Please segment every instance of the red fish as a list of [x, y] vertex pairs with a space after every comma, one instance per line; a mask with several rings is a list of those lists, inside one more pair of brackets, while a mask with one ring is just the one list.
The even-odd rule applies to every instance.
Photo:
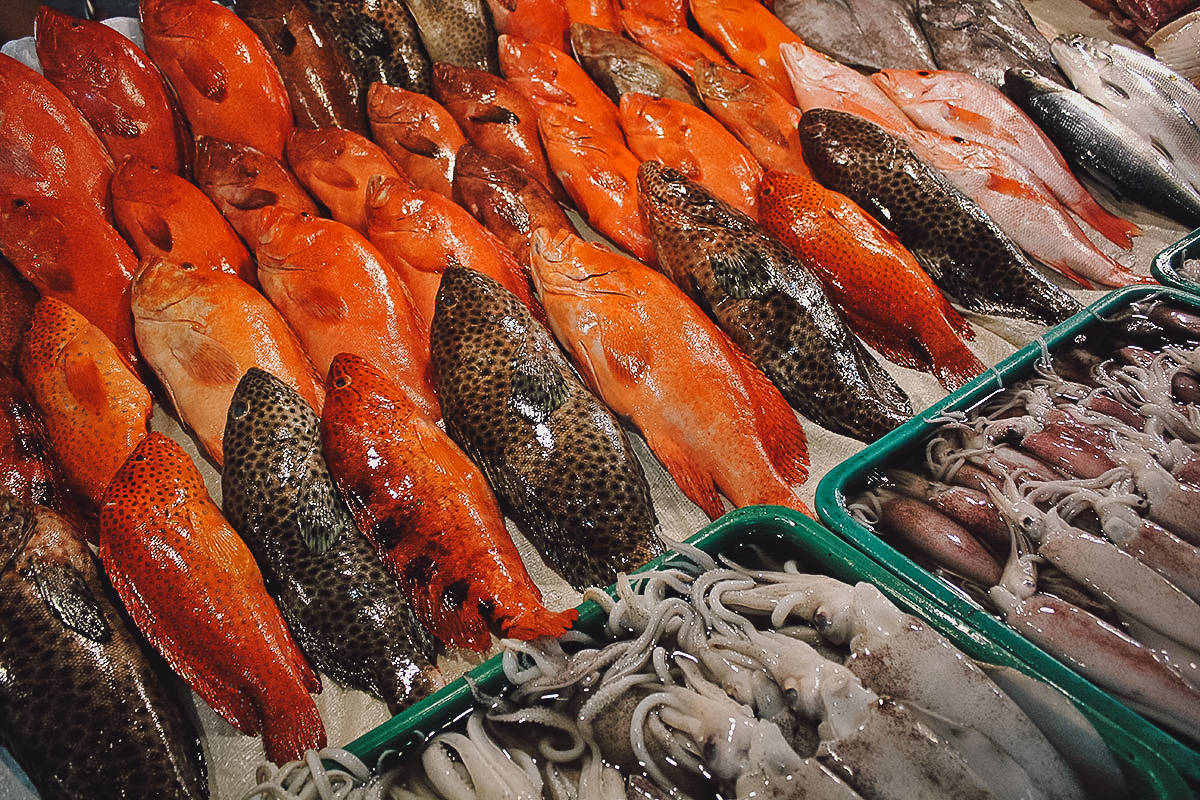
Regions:
[[193, 461], [176, 442], [160, 433], [149, 433], [113, 478], [100, 510], [100, 560], [134, 623], [174, 669], [212, 709], [245, 734], [262, 733], [267, 758], [278, 764], [301, 759], [308, 749], [321, 750], [327, 742], [324, 727], [310, 692], [320, 692], [319, 679], [295, 644], [251, 554], [213, 502]]
[[779, 55], [779, 44], [802, 41], [782, 21], [756, 0], [690, 0], [690, 7], [694, 20], [706, 38], [716, 43], [728, 59], [752, 75], [762, 80], [790, 101], [794, 101], [791, 86]]
[[14, 369], [21, 342], [21, 337], [32, 316], [33, 309], [40, 296], [39, 292], [29, 281], [25, 280], [7, 258], [0, 257], [0, 374]]
[[544, 229], [535, 233], [532, 260], [534, 278], [557, 340], [565, 347], [587, 382], [615, 413], [633, 421], [684, 493], [714, 520], [725, 511], [718, 491], [738, 507], [754, 504], [780, 504], [813, 515], [793, 491], [807, 478], [808, 452], [803, 428], [778, 389], [690, 299], [662, 274], [638, 262], [567, 232], [551, 238]]
[[0, 129], [0, 192], [56, 198], [91, 208], [108, 218], [108, 185], [114, 166], [110, 155], [93, 129], [66, 96], [43, 76], [14, 58], [0, 54], [0, 117], [4, 122]]
[[768, 170], [761, 185], [760, 214], [763, 227], [781, 240], [819, 276], [828, 293], [858, 335], [894, 363], [932, 373], [948, 390], [955, 390], [984, 370], [984, 366], [962, 341], [974, 338], [974, 332], [896, 237], [850, 200], [806, 177]]
[[687, 26], [686, 18], [673, 22], [625, 8], [621, 12], [621, 19], [624, 30], [633, 40], [673, 68], [690, 77], [698, 60], [716, 63], [728, 63], [721, 53]]
[[640, 161], [657, 160], [705, 186], [717, 197], [752, 217], [757, 217], [757, 194], [764, 169], [751, 153], [716, 119], [695, 105], [677, 100], [638, 93], [625, 93], [620, 99], [621, 120], [629, 148]]
[[177, 174], [186, 174], [190, 169], [191, 138], [183, 119], [182, 112], [159, 71], [142, 50], [125, 36], [98, 21], [81, 19], [44, 5], [39, 9], [35, 25], [37, 53], [44, 75], [68, 97], [92, 126], [118, 165], [128, 155], [138, 156]]
[[141, 362], [135, 343], [130, 306], [130, 283], [137, 268], [137, 256], [114, 227], [90, 207], [80, 206], [55, 197], [0, 195], [0, 249], [18, 270], [44, 296], [52, 296], [69, 304], [104, 332], [129, 366], [137, 368]]
[[247, 144], [282, 159], [287, 138], [294, 125], [290, 101], [277, 68], [257, 35], [231, 9], [209, 0], [140, 0], [139, 9], [147, 53], [167, 78], [177, 94], [192, 133]]
[[314, 215], [319, 213], [317, 204], [282, 161], [250, 146], [202, 136], [196, 138], [195, 183], [209, 198], [246, 244], [252, 248], [259, 235], [263, 208], [279, 206]]
[[441, 416], [430, 373], [428, 322], [418, 318], [411, 295], [390, 263], [364, 236], [345, 224], [276, 207], [264, 215], [263, 230], [256, 252], [263, 291], [296, 332], [320, 375], [326, 375], [336, 355], [351, 352], [371, 362], [408, 397], [415, 406], [435, 420]]
[[20, 374], [45, 423], [48, 438], [62, 466], [67, 484], [91, 510], [98, 509], [103, 493], [119, 467], [148, 432], [154, 401], [146, 387], [121, 359], [102, 332], [71, 307], [49, 296], [38, 302], [24, 343], [19, 363]]
[[367, 111], [372, 137], [406, 176], [418, 187], [435, 190], [451, 198], [457, 152], [468, 140], [453, 115], [437, 101], [426, 95], [399, 87], [376, 82], [371, 85], [367, 98]]
[[520, 166], [539, 180], [554, 194], [565, 197], [549, 166], [539, 137], [536, 107], [502, 77], [481, 70], [436, 63], [433, 70], [434, 96], [454, 117], [468, 140], [485, 150]]
[[619, 10], [616, 0], [564, 0], [570, 24], [580, 23], [590, 25], [615, 33], [621, 33], [621, 25], [619, 15]]
[[620, 0], [621, 12], [629, 12], [641, 17], [655, 20], [675, 26], [683, 26], [688, 24], [688, 0]]
[[495, 497], [482, 473], [446, 434], [379, 371], [359, 357], [344, 353], [335, 359], [327, 379], [327, 402], [320, 421], [323, 450], [329, 469], [363, 533], [372, 541], [388, 569], [397, 577], [423, 626], [447, 645], [482, 651], [490, 645], [489, 629], [494, 626], [501, 635], [521, 639], [561, 635], [576, 618], [576, 611], [550, 612], [543, 606], [540, 591], [529, 575], [508, 532]]
[[491, 13], [497, 35], [510, 35], [545, 44], [568, 53], [566, 33], [570, 23], [565, 0], [488, 0], [487, 4]]
[[463, 208], [437, 192], [416, 188], [399, 179], [377, 178], [372, 180], [368, 198], [368, 238], [391, 263], [411, 293], [427, 334], [433, 317], [436, 296], [444, 270], [452, 263], [459, 264], [492, 277], [515, 294], [536, 314], [543, 313], [533, 296], [526, 272], [499, 240]]
[[368, 183], [373, 176], [378, 175], [399, 179], [406, 179], [381, 147], [365, 136], [337, 128], [296, 129], [287, 142], [287, 161], [293, 172], [310, 193], [325, 205], [333, 218], [365, 233], [366, 229], [366, 199]]
[[231, 225], [203, 191], [192, 183], [168, 170], [135, 158], [128, 158], [115, 172], [111, 187], [114, 219], [117, 227], [132, 245], [139, 258], [159, 256], [209, 269], [222, 270], [238, 276], [252, 285], [257, 285], [255, 266], [247, 248]]

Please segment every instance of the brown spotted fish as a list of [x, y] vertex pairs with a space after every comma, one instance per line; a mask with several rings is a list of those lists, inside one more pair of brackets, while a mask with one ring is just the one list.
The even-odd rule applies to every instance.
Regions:
[[569, 36], [574, 56], [596, 83], [615, 103], [619, 103], [623, 94], [635, 92], [656, 97], [664, 97], [700, 106], [699, 99], [689, 85], [671, 66], [642, 46], [619, 34], [590, 25], [576, 22], [569, 27]]
[[547, 330], [533, 319], [525, 305], [491, 278], [457, 265], [449, 266], [443, 276], [430, 335], [436, 387], [442, 402], [446, 431], [479, 466], [502, 502], [507, 505], [549, 564], [576, 588], [609, 585], [618, 573], [634, 570], [663, 552], [647, 482], [627, 436], [613, 414], [581, 382]]
[[311, 0], [313, 11], [326, 21], [334, 36], [358, 71], [360, 86], [367, 87], [375, 81], [427, 94], [431, 91], [431, 62], [422, 42], [415, 20], [403, 0]]
[[914, 411], [903, 391], [852, 333], [829, 300], [816, 276], [779, 241], [765, 232], [751, 217], [733, 208], [678, 171], [649, 160], [641, 165], [638, 176], [639, 206], [647, 222], [662, 271], [694, 299], [777, 385], [789, 404], [802, 415], [827, 429], [865, 441], [873, 440], [908, 420]]
[[199, 737], [135, 633], [112, 601], [82, 534], [53, 511], [23, 502], [0, 490], [0, 669], [0, 726], [9, 749], [42, 798], [108, 798], [153, 797], [174, 800], [202, 800], [209, 797]]
[[400, 588], [354, 520], [338, 492], [322, 454], [319, 417], [299, 394], [267, 371], [251, 367], [241, 379], [231, 401], [224, 435], [226, 460], [222, 474], [223, 509], [227, 519], [249, 547], [299, 646], [318, 670], [340, 682], [383, 698], [394, 713], [427, 695], [435, 685], [434, 641], [422, 630]]
[[423, 44], [432, 64], [445, 63], [462, 67], [473, 68], [499, 74], [496, 46], [496, 35], [489, 10], [483, 0], [404, 0], [416, 23]]
[[814, 109], [803, 114], [799, 127], [804, 158], [816, 179], [826, 187], [847, 196], [895, 234], [948, 297], [969, 311], [1057, 325], [1083, 308], [1079, 302], [1047, 278], [1006, 234], [975, 204], [917, 156], [904, 142], [863, 117], [831, 109]]

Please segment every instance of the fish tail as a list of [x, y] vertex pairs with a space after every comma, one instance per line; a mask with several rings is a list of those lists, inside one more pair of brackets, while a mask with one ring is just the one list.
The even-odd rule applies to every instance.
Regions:
[[1124, 249], [1130, 249], [1133, 245], [1133, 237], [1141, 235], [1141, 228], [1133, 222], [1113, 214], [1105, 209], [1088, 194], [1086, 200], [1076, 203], [1072, 208], [1086, 223], [1110, 241]]
[[460, 647], [477, 652], [484, 652], [491, 644], [489, 625], [480, 612], [481, 603], [486, 597], [477, 597], [480, 593], [477, 587], [470, 587], [468, 597], [461, 603], [448, 599], [459, 582], [448, 587], [437, 583], [421, 587], [407, 587], [416, 591], [408, 591], [415, 615], [427, 631], [448, 647]]
[[947, 391], [955, 391], [983, 372], [986, 367], [974, 353], [960, 340], [950, 335], [939, 337], [931, 337], [924, 341], [917, 342], [917, 346], [923, 350], [931, 365], [933, 374]]
[[509, 616], [500, 617], [500, 627], [503, 635], [509, 638], [526, 641], [545, 636], [558, 637], [571, 627], [579, 614], [574, 608], [559, 612], [552, 612], [539, 605], [535, 607], [522, 605], [516, 613]]
[[318, 710], [312, 698], [306, 693], [297, 692], [295, 698], [274, 698], [270, 712], [264, 715], [262, 730], [263, 743], [267, 758], [276, 764], [281, 765], [291, 761], [302, 760], [308, 750], [322, 750], [327, 744], [326, 731]]
[[744, 362], [748, 388], [754, 399], [755, 427], [765, 446], [769, 459], [784, 481], [794, 487], [802, 484], [808, 479], [809, 456], [805, 431], [795, 413], [775, 384], [752, 362], [738, 351], [738, 356]]

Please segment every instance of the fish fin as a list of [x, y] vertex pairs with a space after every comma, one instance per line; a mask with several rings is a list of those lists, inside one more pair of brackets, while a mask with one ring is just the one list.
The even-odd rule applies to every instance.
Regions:
[[808, 479], [809, 456], [805, 431], [795, 413], [774, 383], [753, 361], [731, 342], [729, 350], [733, 358], [742, 364], [741, 372], [748, 392], [753, 402], [755, 427], [772, 463], [784, 479], [793, 485], [800, 485]]
[[1060, 259], [1054, 262], [1039, 259], [1039, 262], [1045, 264], [1080, 286], [1085, 289], [1090, 289], [1094, 286], [1089, 280], [1070, 268], [1064, 260]]
[[355, 175], [337, 163], [325, 161], [310, 162], [305, 172], [313, 179], [332, 187], [343, 190], [354, 190], [358, 185], [358, 181]]
[[1036, 200], [1044, 196], [1037, 189], [1025, 182], [989, 172], [986, 184], [987, 189], [1015, 198]]
[[177, 349], [175, 355], [188, 376], [199, 383], [210, 385], [235, 384], [241, 377], [241, 371], [236, 360], [231, 353], [220, 344], [208, 337], [186, 339], [186, 346], [181, 351]]
[[761, 299], [776, 290], [777, 286], [770, 264], [757, 249], [748, 248], [744, 250], [734, 250], [716, 253], [710, 256], [709, 260], [715, 280], [727, 294], [736, 299]]
[[53, 562], [39, 560], [33, 565], [32, 576], [40, 596], [53, 615], [69, 628], [87, 638], [99, 643], [106, 643], [111, 639], [112, 630], [95, 595], [81, 572], [69, 563]]
[[64, 376], [67, 388], [72, 398], [82, 407], [92, 413], [104, 411], [109, 407], [109, 398], [105, 382], [100, 373], [96, 362], [86, 357], [68, 359], [64, 364]]
[[315, 320], [325, 323], [336, 323], [341, 321], [345, 318], [347, 309], [341, 296], [334, 291], [324, 286], [304, 286], [302, 290], [293, 295], [293, 299]]
[[224, 102], [228, 95], [229, 81], [225, 66], [220, 60], [202, 48], [188, 48], [177, 49], [177, 61], [184, 76], [194, 89], [206, 99], [215, 103]]
[[274, 763], [282, 764], [303, 759], [306, 751], [323, 749], [327, 743], [325, 727], [315, 703], [309, 697], [308, 702], [282, 703], [266, 712], [259, 712], [262, 723], [262, 737], [266, 757]]
[[[482, 616], [470, 582], [463, 577], [448, 583], [438, 577], [439, 563], [423, 553], [411, 559], [398, 574], [399, 582], [405, 595], [409, 600], [414, 614], [425, 629], [448, 647], [462, 647], [482, 653], [490, 646], [490, 634], [486, 620]], [[456, 535], [473, 535], [471, 530], [441, 530], [441, 534], [448, 537]]]
[[153, 247], [165, 253], [170, 253], [173, 247], [173, 238], [169, 224], [162, 217], [155, 216], [148, 218], [139, 218], [137, 227]]
[[101, 104], [92, 106], [89, 111], [88, 120], [96, 132], [104, 136], [125, 138], [132, 139], [138, 137], [141, 133], [136, 121], [119, 106], [106, 100]]
[[520, 122], [519, 116], [509, 109], [500, 106], [490, 105], [473, 112], [466, 118], [471, 122], [477, 124], [489, 124], [514, 125]]
[[429, 137], [416, 134], [409, 134], [400, 145], [408, 152], [421, 157], [431, 159], [442, 155], [443, 151], [443, 147], [434, 140]]
[[297, 522], [301, 539], [313, 554], [320, 555], [328, 551], [342, 536], [345, 524], [354, 524], [349, 519], [349, 514], [332, 481], [318, 481], [308, 481], [297, 499]]
[[578, 611], [573, 608], [558, 612], [550, 611], [539, 604], [535, 606], [523, 606], [514, 614], [502, 617], [499, 622], [503, 637], [524, 641], [528, 641], [545, 636], [557, 637], [569, 629], [578, 617]]
[[542, 346], [536, 343], [530, 345], [530, 337], [526, 337], [512, 370], [509, 403], [520, 416], [532, 423], [544, 422], [558, 408], [564, 403], [570, 394], [570, 387], [559, 366], [547, 353], [539, 352]]
[[653, 452], [679, 487], [682, 492], [708, 515], [710, 519], [716, 519], [724, 513], [724, 504], [712, 478], [706, 471], [692, 460], [688, 453], [678, 446], [673, 439], [667, 437], [656, 440], [652, 444]]
[[947, 101], [948, 113], [948, 118], [974, 129], [984, 132], [987, 136], [1006, 141], [1014, 145], [1019, 144], [1015, 136], [1006, 128], [987, 116], [957, 105], [952, 101]]
[[227, 200], [230, 206], [242, 211], [248, 211], [265, 208], [278, 204], [279, 200], [279, 193], [260, 188], [255, 188], [237, 198]]

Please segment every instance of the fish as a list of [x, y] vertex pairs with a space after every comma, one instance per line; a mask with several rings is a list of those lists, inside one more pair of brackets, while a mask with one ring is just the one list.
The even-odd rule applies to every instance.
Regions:
[[623, 142], [623, 137], [617, 106], [567, 52], [536, 42], [520, 39], [514, 36], [502, 35], [497, 39], [501, 74], [538, 109], [540, 115], [549, 108], [558, 108], [561, 112], [572, 114], [594, 132]]
[[41, 294], [30, 282], [24, 279], [13, 264], [0, 254], [0, 375], [10, 371], [15, 367], [17, 356], [21, 346], [21, 337], [32, 316], [33, 309]]
[[760, 190], [760, 222], [819, 276], [826, 290], [856, 334], [893, 363], [933, 374], [948, 391], [955, 391], [984, 370], [984, 366], [964, 342], [976, 338], [973, 328], [950, 303], [895, 235], [842, 194], [828, 190], [810, 178], [772, 170], [765, 173]]
[[690, 0], [689, 5], [693, 19], [703, 35], [709, 40], [732, 62], [750, 74], [764, 82], [790, 102], [795, 102], [791, 86], [779, 55], [780, 44], [802, 41], [782, 21], [757, 0]]
[[459, 149], [453, 181], [454, 197], [510, 251], [518, 264], [528, 264], [532, 235], [539, 227], [552, 231], [575, 230], [574, 224], [558, 202], [543, 185], [522, 168], [468, 143]]
[[233, 275], [153, 256], [141, 263], [132, 285], [132, 310], [138, 347], [161, 384], [180, 419], [194, 433], [205, 453], [219, 466], [223, 460], [222, 437], [229, 403], [242, 375], [253, 365], [270, 372], [290, 384], [317, 410], [323, 402], [323, 384], [304, 349], [281, 315], [260, 292]]
[[0, 163], [0, 193], [57, 198], [90, 208], [111, 221], [108, 200], [108, 185], [115, 167], [112, 158], [93, 128], [65, 95], [42, 75], [11, 56], [0, 54], [0, 115], [6, 122], [0, 129], [0, 151], [6, 155]]
[[130, 285], [138, 264], [136, 254], [111, 224], [90, 206], [80, 205], [51, 196], [0, 194], [0, 250], [17, 270], [41, 295], [54, 297], [70, 305], [105, 333], [127, 364], [136, 370], [143, 364], [137, 349], [130, 312]]
[[917, 18], [917, 3], [910, 0], [777, 0], [773, 11], [787, 27], [809, 46], [846, 65], [872, 71], [888, 68], [899, 69], [936, 69], [936, 62]]
[[568, 31], [572, 55], [614, 103], [620, 103], [622, 95], [633, 92], [668, 98], [698, 106], [699, 101], [689, 84], [670, 65], [648, 50], [620, 33], [573, 21]]
[[282, 159], [287, 138], [294, 125], [290, 100], [277, 67], [260, 39], [231, 9], [208, 0], [142, 0], [138, 5], [146, 52], [174, 89], [193, 136], [205, 135], [250, 146]]
[[434, 68], [434, 96], [458, 123], [466, 138], [477, 146], [522, 167], [537, 178], [553, 194], [565, 201], [565, 196], [548, 163], [538, 132], [538, 112], [535, 106], [503, 77], [481, 70], [458, 67], [448, 64], [436, 64]]
[[714, 320], [780, 390], [787, 402], [806, 418], [831, 431], [865, 441], [876, 439], [911, 418], [913, 409], [905, 393], [853, 334], [839, 315], [815, 274], [753, 219], [716, 198], [702, 186], [669, 167], [652, 161], [643, 163], [638, 174], [639, 207], [648, 224], [662, 270]]
[[564, 0], [569, 22], [573, 24], [577, 23], [591, 25], [595, 27], [615, 33], [620, 33], [621, 25], [619, 17], [619, 0]]
[[363, 134], [368, 132], [365, 99], [366, 88], [360, 81], [358, 72], [322, 17], [314, 12], [306, 0], [239, 0], [235, 8], [236, 13], [258, 36], [278, 69], [288, 95], [295, 125], [306, 128], [339, 127]]
[[780, 56], [795, 96], [797, 106], [806, 112], [816, 108], [829, 108], [857, 115], [883, 127], [895, 135], [906, 137], [918, 129], [904, 112], [866, 75], [833, 59], [802, 43], [786, 43], [780, 46]]
[[219, 715], [244, 734], [261, 733], [267, 758], [277, 764], [302, 759], [307, 750], [321, 750], [327, 742], [324, 725], [311, 694], [321, 691], [319, 679], [293, 640], [250, 552], [213, 501], [194, 462], [176, 441], [158, 432], [149, 433], [129, 457], [107, 489], [100, 510], [99, 560], [135, 625], [182, 679]]
[[1106, 49], [1117, 62], [1125, 64], [1145, 76], [1158, 91], [1169, 98], [1183, 110], [1192, 121], [1200, 123], [1200, 87], [1195, 86], [1188, 78], [1169, 65], [1169, 61], [1153, 41], [1148, 39], [1146, 45], [1155, 48], [1155, 54], [1151, 55], [1144, 51], [1115, 42], [1110, 43]]
[[693, 74], [693, 82], [705, 108], [742, 142], [764, 168], [812, 176], [804, 162], [797, 129], [803, 111], [762, 81], [734, 67], [711, 61], [697, 61]]
[[1017, 0], [953, 0], [916, 0], [917, 18], [939, 69], [966, 72], [997, 88], [1004, 86], [1004, 72], [1010, 68], [1028, 68], [1036, 71], [1048, 80], [1061, 81], [1048, 41], [1037, 28], [1025, 7]]
[[751, 217], [757, 217], [758, 186], [764, 172], [761, 164], [717, 119], [691, 103], [633, 92], [621, 96], [619, 108], [629, 150], [641, 161], [655, 160], [680, 171], [688, 177], [704, 185], [717, 197]]
[[799, 130], [806, 161], [817, 180], [828, 188], [845, 195], [890, 230], [915, 257], [941, 290], [952, 300], [968, 310], [1049, 324], [1060, 323], [1082, 309], [1080, 302], [1050, 281], [978, 206], [927, 165], [903, 141], [866, 119], [835, 109], [816, 109], [804, 113]]
[[404, 0], [416, 23], [422, 43], [431, 63], [435, 66], [440, 63], [497, 73], [496, 36], [487, 4], [484, 0], [456, 0], [450, 3], [439, 0]]
[[400, 179], [405, 178], [381, 146], [365, 136], [337, 128], [297, 129], [288, 140], [286, 159], [294, 174], [313, 196], [329, 209], [331, 217], [362, 232], [366, 231], [366, 199], [368, 182], [375, 174]]
[[445, 270], [453, 265], [461, 265], [488, 275], [512, 292], [538, 316], [542, 313], [530, 286], [526, 268], [516, 262], [510, 251], [463, 207], [434, 191], [417, 189], [391, 178], [372, 180], [368, 196], [368, 238], [392, 265], [411, 293], [416, 311], [427, 333], [433, 319], [438, 289]]
[[629, 11], [641, 17], [652, 19], [673, 25], [686, 25], [688, 21], [688, 0], [621, 0], [620, 7], [622, 12]]
[[264, 214], [264, 229], [255, 250], [263, 292], [296, 333], [320, 376], [326, 375], [334, 359], [340, 352], [352, 352], [370, 361], [403, 391], [411, 402], [436, 421], [441, 415], [431, 378], [427, 319], [420, 318], [408, 289], [387, 259], [361, 234], [343, 223], [279, 208]]
[[51, 296], [39, 300], [24, 339], [18, 365], [19, 373], [44, 422], [47, 437], [61, 465], [67, 486], [90, 512], [97, 510], [109, 481], [149, 430], [154, 398], [140, 379], [116, 353], [111, 343], [99, 329], [71, 307]]
[[988, 144], [1006, 153], [1024, 165], [1039, 178], [1060, 202], [1107, 239], [1125, 249], [1132, 248], [1133, 237], [1141, 233], [1139, 226], [1105, 209], [1078, 180], [1055, 145], [1016, 103], [1000, 90], [968, 73], [950, 70], [885, 70], [872, 74], [872, 79], [905, 114], [923, 129]]
[[482, 472], [453, 440], [366, 360], [348, 353], [336, 358], [326, 383], [328, 401], [320, 422], [323, 445], [332, 475], [361, 530], [372, 542], [427, 631], [447, 646], [482, 652], [491, 645], [491, 631], [508, 638], [527, 639], [561, 635], [577, 617], [574, 608], [554, 613], [543, 605], [541, 593], [525, 567], [504, 522], [498, 502]]
[[685, 13], [677, 19], [666, 20], [648, 13], [644, 13], [622, 6], [621, 13], [622, 27], [627, 35], [657, 58], [686, 77], [691, 78], [697, 61], [726, 64], [730, 64], [720, 52], [689, 27], [686, 17], [686, 6], [682, 9]]
[[184, 121], [183, 113], [160, 72], [143, 51], [125, 36], [101, 22], [73, 16], [45, 4], [37, 10], [35, 45], [43, 74], [75, 105], [104, 144], [115, 164], [121, 163], [126, 156], [137, 156], [180, 175], [189, 175], [192, 161], [191, 138]]
[[422, 42], [416, 22], [404, 0], [311, 0], [312, 9], [326, 21], [333, 34], [357, 69], [360, 85], [366, 87], [377, 81], [424, 94], [431, 92], [431, 62]]
[[444, 106], [431, 97], [399, 87], [376, 82], [370, 85], [367, 95], [367, 112], [372, 138], [387, 154], [403, 175], [419, 187], [438, 191], [448, 197], [452, 196], [452, 181], [455, 174], [457, 153], [467, 140], [457, 121]]
[[1111, 46], [1094, 37], [1073, 35], [1055, 37], [1049, 46], [1057, 62], [1074, 89], [1150, 139], [1155, 148], [1165, 155], [1194, 188], [1200, 186], [1200, 117], [1193, 117], [1174, 96], [1164, 93], [1136, 64], [1140, 63], [1122, 56]]
[[5, 635], [0, 642], [0, 669], [6, 677], [0, 687], [0, 726], [5, 732], [5, 744], [41, 798], [118, 798], [142, 795], [152, 785], [155, 796], [175, 800], [202, 800], [209, 797], [205, 761], [198, 732], [168, 684], [158, 665], [115, 604], [80, 529], [53, 511], [0, 491], [0, 613], [5, 621]]
[[547, 563], [576, 589], [610, 585], [619, 573], [632, 571], [664, 552], [645, 475], [617, 418], [582, 383], [550, 334], [515, 296], [484, 274], [453, 264], [444, 271], [431, 331], [431, 348], [436, 388], [442, 403], [446, 432], [475, 463]]
[[321, 419], [302, 396], [269, 373], [252, 366], [241, 379], [231, 400], [224, 435], [227, 457], [221, 477], [222, 508], [227, 520], [249, 548], [296, 642], [316, 669], [341, 683], [380, 697], [394, 714], [427, 696], [440, 682], [435, 663], [435, 642], [421, 627], [402, 591], [354, 520], [338, 490], [322, 452]]
[[497, 36], [506, 34], [548, 45], [566, 53], [569, 49], [566, 33], [570, 23], [565, 0], [486, 0]]
[[627, 146], [623, 135], [616, 138], [597, 132], [565, 108], [557, 106], [545, 109], [539, 113], [539, 129], [551, 167], [578, 210], [592, 228], [638, 259], [653, 264], [657, 258], [645, 224], [637, 209], [637, 171], [641, 161]]
[[1200, 226], [1200, 195], [1166, 157], [1137, 131], [1082, 95], [1046, 79], [1032, 70], [1012, 69], [1006, 75], [1006, 91], [1047, 134], [1069, 162], [1111, 190], [1190, 227]]
[[256, 269], [249, 250], [225, 217], [202, 190], [190, 181], [164, 168], [132, 157], [118, 166], [111, 182], [112, 206], [115, 225], [132, 246], [139, 259], [154, 256], [168, 257], [180, 262], [192, 263], [197, 267], [224, 271], [237, 276], [253, 286], [257, 285]]
[[273, 205], [315, 215], [320, 213], [316, 203], [292, 172], [281, 160], [246, 145], [201, 136], [196, 138], [196, 154], [194, 170], [194, 182], [208, 197], [250, 249], [257, 240], [261, 229], [262, 210]]
[[780, 392], [715, 323], [664, 275], [635, 260], [565, 231], [554, 235], [541, 228], [535, 233], [532, 253], [533, 277], [554, 333], [589, 386], [618, 415], [633, 422], [686, 496], [714, 520], [725, 511], [722, 494], [736, 507], [758, 504], [783, 505], [813, 516], [794, 491], [808, 476], [808, 448], [803, 428]]

